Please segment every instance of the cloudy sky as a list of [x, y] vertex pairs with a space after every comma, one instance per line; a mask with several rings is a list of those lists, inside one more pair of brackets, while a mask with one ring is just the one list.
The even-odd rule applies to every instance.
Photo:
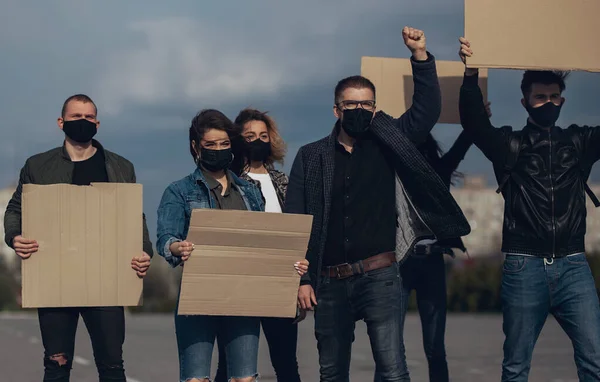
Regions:
[[[333, 89], [339, 78], [360, 73], [360, 56], [410, 57], [400, 34], [405, 24], [425, 30], [429, 50], [440, 60], [457, 60], [457, 38], [463, 34], [463, 0], [362, 0], [305, 0], [301, 1], [257, 0], [200, 1], [84, 0], [0, 0], [0, 188], [15, 182], [26, 157], [62, 144], [62, 136], [55, 123], [64, 99], [75, 93], [88, 93], [98, 104], [101, 129], [97, 137], [107, 148], [128, 158], [135, 164], [139, 182], [144, 184], [145, 208], [154, 235], [157, 204], [165, 187], [194, 169], [188, 150], [187, 129], [194, 114], [202, 108], [218, 108], [233, 118], [242, 107], [249, 106], [270, 111], [279, 123], [290, 148], [284, 170], [288, 171], [298, 147], [327, 135], [335, 121], [331, 111]], [[496, 125], [523, 126], [526, 115], [520, 104], [520, 72], [495, 70], [490, 73], [489, 95]], [[576, 73], [570, 77], [566, 94], [568, 100], [559, 123], [599, 124], [600, 118], [597, 97], [600, 75]], [[491, 168], [480, 152], [473, 147], [459, 170], [472, 174], [486, 174], [492, 183]], [[460, 126], [438, 125], [433, 133], [447, 149], [460, 131]], [[527, 36], [514, 44], [533, 43]]]

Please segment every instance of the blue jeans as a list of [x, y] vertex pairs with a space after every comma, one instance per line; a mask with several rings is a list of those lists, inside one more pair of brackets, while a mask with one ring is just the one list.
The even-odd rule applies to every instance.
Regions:
[[[402, 324], [407, 311], [411, 292], [415, 289], [417, 297], [417, 304], [422, 327], [423, 345], [429, 368], [429, 381], [434, 382], [449, 382], [449, 375], [445, 349], [445, 336], [447, 301], [446, 282], [446, 271], [443, 254], [434, 254], [421, 256], [411, 255], [402, 265], [400, 269], [402, 278], [403, 317]], [[374, 379], [375, 382], [381, 382], [381, 376], [376, 371]], [[404, 329], [403, 325], [400, 330]]]
[[503, 307], [504, 355], [502, 370], [502, 382], [527, 381], [534, 347], [548, 315], [551, 312], [571, 340], [574, 348], [575, 363], [580, 381], [600, 381], [600, 305], [592, 275], [584, 253], [556, 259], [547, 259], [516, 255], [507, 255], [504, 262], [501, 295]]
[[[275, 372], [277, 382], [301, 382], [296, 354], [297, 350], [298, 324], [294, 324], [295, 318], [264, 317], [260, 319], [264, 335], [268, 345], [271, 362]], [[214, 382], [227, 382], [227, 364], [228, 362], [224, 346], [219, 340], [218, 343], [219, 355], [218, 368]]]
[[398, 263], [394, 265], [344, 279], [338, 279], [322, 276], [317, 293], [317, 305], [315, 309], [315, 333], [318, 345], [321, 382], [349, 382], [349, 374], [351, 354], [351, 346], [354, 339], [355, 322], [361, 319], [365, 321], [377, 370], [379, 371], [384, 382], [397, 381], [410, 381], [407, 371], [402, 331], [402, 313], [404, 309], [401, 294], [401, 278]]
[[181, 382], [194, 378], [201, 379], [206, 379], [210, 377], [211, 361], [215, 339], [223, 343], [227, 357], [227, 374], [229, 379], [249, 377], [258, 375], [257, 368], [260, 327], [260, 319], [253, 317], [197, 316], [183, 316], [175, 315], [175, 325], [180, 367], [180, 378]]

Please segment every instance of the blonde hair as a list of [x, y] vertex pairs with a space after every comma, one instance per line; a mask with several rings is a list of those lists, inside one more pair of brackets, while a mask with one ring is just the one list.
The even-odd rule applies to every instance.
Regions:
[[252, 121], [263, 121], [267, 127], [271, 148], [271, 154], [265, 163], [271, 165], [276, 162], [277, 162], [283, 165], [285, 156], [287, 151], [287, 145], [281, 136], [277, 125], [274, 119], [265, 112], [250, 108], [244, 108], [238, 115], [235, 120], [236, 124], [243, 128], [246, 123]]

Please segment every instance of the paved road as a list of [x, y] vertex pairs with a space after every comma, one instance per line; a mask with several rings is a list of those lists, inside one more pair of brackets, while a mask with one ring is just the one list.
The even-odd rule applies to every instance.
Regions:
[[[500, 380], [500, 368], [502, 356], [502, 346], [501, 317], [494, 315], [451, 315], [448, 320], [447, 331], [447, 350], [452, 379], [456, 381], [496, 382]], [[126, 371], [130, 382], [178, 381], [178, 365], [172, 315], [138, 315], [127, 317], [127, 336], [124, 350]], [[36, 316], [21, 314], [17, 315], [0, 315], [0, 382], [41, 382], [42, 370], [42, 350]], [[542, 333], [535, 350], [530, 382], [577, 382], [576, 372], [573, 361], [573, 354], [569, 340], [554, 320], [549, 319]], [[412, 381], [427, 381], [427, 366], [422, 349], [420, 326], [417, 315], [409, 315], [405, 331], [407, 352]], [[318, 381], [318, 358], [312, 328], [312, 316], [301, 324], [298, 354], [303, 380], [311, 382]], [[364, 323], [358, 323], [352, 358], [351, 381], [371, 381], [373, 370], [373, 363]], [[77, 338], [75, 362], [71, 381], [90, 382], [98, 381], [85, 326], [80, 324]], [[261, 348], [259, 367], [263, 381], [275, 381], [266, 345], [263, 341]]]

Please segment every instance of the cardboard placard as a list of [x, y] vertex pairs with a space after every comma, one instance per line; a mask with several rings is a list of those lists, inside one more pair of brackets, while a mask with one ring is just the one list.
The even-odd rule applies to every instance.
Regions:
[[37, 240], [40, 249], [22, 262], [22, 308], [61, 307], [121, 306], [137, 306], [142, 304], [143, 281], [131, 267], [131, 259], [143, 253], [142, 184], [94, 183], [89, 186], [78, 186], [65, 184], [45, 185], [24, 184], [22, 195], [22, 237]]
[[305, 258], [312, 225], [312, 216], [306, 215], [227, 210], [197, 209], [192, 212], [187, 240], [195, 244], [195, 250], [184, 265], [178, 311], [179, 315], [255, 316], [262, 317], [296, 317], [297, 295], [300, 277], [293, 267], [294, 263]]
[[534, 69], [543, 70], [581, 70], [600, 73], [600, 24], [596, 20], [600, 12], [600, 1], [594, 0], [502, 0], [465, 0], [465, 36], [469, 41], [473, 50], [473, 56], [467, 60], [468, 67], [479, 68]]
[[[414, 86], [412, 70], [410, 59], [376, 57], [361, 57], [361, 75], [372, 81], [376, 88], [377, 108], [394, 117], [398, 118], [410, 108], [413, 100]], [[442, 110], [438, 123], [460, 124], [460, 119], [458, 107], [459, 92], [463, 81], [465, 66], [461, 61], [435, 61], [442, 95]], [[485, 100], [487, 100], [487, 70], [482, 69], [479, 75], [479, 83]]]

